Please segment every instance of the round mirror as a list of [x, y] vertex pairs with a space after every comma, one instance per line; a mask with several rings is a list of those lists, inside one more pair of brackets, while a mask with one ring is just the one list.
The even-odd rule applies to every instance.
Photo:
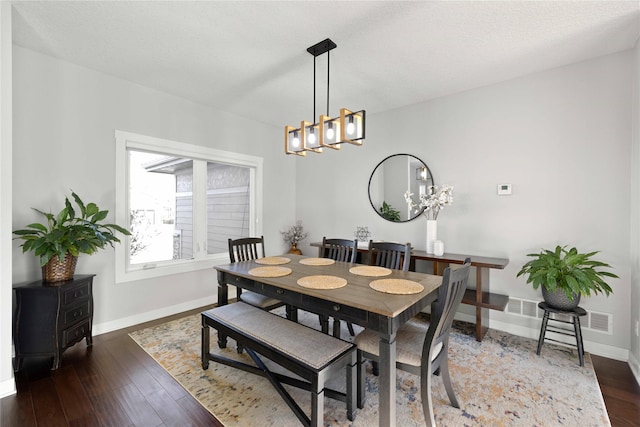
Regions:
[[371, 205], [379, 216], [393, 222], [408, 222], [419, 216], [421, 212], [415, 212], [409, 208], [405, 200], [404, 195], [407, 190], [414, 194], [414, 200], [417, 200], [419, 195], [427, 192], [429, 186], [434, 185], [433, 176], [430, 170], [422, 160], [410, 154], [394, 154], [384, 159], [374, 168], [369, 181], [369, 198]]

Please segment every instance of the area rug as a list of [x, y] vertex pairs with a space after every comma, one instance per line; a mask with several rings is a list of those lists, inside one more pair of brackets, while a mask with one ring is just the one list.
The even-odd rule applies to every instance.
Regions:
[[[576, 350], [545, 343], [540, 356], [536, 355], [536, 341], [491, 329], [482, 342], [477, 342], [467, 324], [457, 322], [451, 335], [449, 359], [452, 379], [461, 409], [451, 407], [440, 377], [434, 377], [432, 388], [436, 423], [441, 426], [611, 426], [590, 358], [586, 353], [584, 367], [579, 367]], [[299, 421], [265, 378], [213, 362], [206, 371], [202, 369], [200, 360], [201, 328], [200, 315], [192, 315], [181, 319], [131, 333], [131, 337], [205, 407], [226, 426], [299, 426]], [[378, 426], [378, 383], [369, 366], [366, 381], [366, 404], [364, 409], [358, 410], [354, 423], [347, 420], [344, 403], [325, 398], [325, 426]], [[424, 426], [419, 377], [398, 370], [397, 381], [397, 426]], [[215, 330], [211, 330], [211, 351], [252, 364], [247, 354], [237, 355], [234, 341], [230, 339], [227, 349], [218, 349]], [[310, 413], [310, 393], [286, 386], [299, 405]], [[299, 321], [313, 327], [319, 326], [318, 316], [300, 311]], [[344, 390], [344, 377], [330, 382], [332, 389]], [[351, 338], [345, 327], [341, 336]]]

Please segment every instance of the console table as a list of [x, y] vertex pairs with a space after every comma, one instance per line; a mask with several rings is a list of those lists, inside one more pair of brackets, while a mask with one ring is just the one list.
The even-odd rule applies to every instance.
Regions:
[[[415, 260], [421, 260], [428, 261], [433, 263], [433, 274], [441, 275], [445, 268], [450, 264], [463, 264], [467, 257], [471, 258], [471, 265], [476, 268], [476, 289], [468, 289], [465, 293], [462, 302], [464, 304], [475, 306], [475, 336], [477, 341], [481, 341], [488, 330], [489, 316], [489, 309], [493, 310], [504, 311], [508, 302], [509, 297], [505, 295], [491, 293], [489, 281], [483, 281], [483, 273], [485, 269], [504, 269], [508, 264], [508, 259], [459, 254], [445, 253], [441, 256], [430, 254], [420, 250], [412, 250], [411, 255], [410, 270], [415, 271]], [[322, 256], [322, 242], [315, 242], [310, 245], [319, 248], [319, 256]], [[358, 246], [358, 251], [362, 254], [368, 252], [368, 248]]]
[[24, 357], [35, 356], [53, 356], [52, 370], [59, 369], [61, 356], [65, 349], [70, 347], [85, 338], [88, 346], [92, 346], [92, 328], [93, 308], [92, 283], [94, 275], [76, 275], [70, 280], [62, 282], [49, 283], [41, 281], [26, 282], [13, 285], [15, 300], [15, 310], [13, 324], [13, 333], [15, 348], [16, 370], [21, 368]]

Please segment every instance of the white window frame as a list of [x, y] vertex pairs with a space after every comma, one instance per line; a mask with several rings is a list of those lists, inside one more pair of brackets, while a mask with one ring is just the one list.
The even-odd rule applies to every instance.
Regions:
[[[250, 171], [250, 204], [251, 208], [249, 227], [250, 235], [262, 235], [263, 202], [262, 198], [263, 166], [263, 159], [255, 156], [231, 152], [123, 131], [115, 130], [116, 154], [116, 190], [115, 219], [117, 224], [125, 225], [129, 223], [129, 162], [128, 149], [132, 149], [159, 153], [197, 160], [249, 167]], [[206, 188], [200, 188], [206, 180], [197, 179], [203, 174], [206, 178], [206, 166], [196, 166], [200, 163], [194, 162], [194, 258], [187, 260], [171, 260], [135, 266], [129, 265], [130, 247], [129, 237], [125, 236], [121, 244], [115, 245], [116, 283], [128, 282], [153, 278], [168, 275], [184, 273], [205, 269], [229, 262], [228, 253], [207, 255], [206, 226]]]

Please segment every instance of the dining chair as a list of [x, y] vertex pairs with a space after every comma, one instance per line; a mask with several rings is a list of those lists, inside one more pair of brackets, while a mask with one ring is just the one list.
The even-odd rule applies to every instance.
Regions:
[[403, 244], [392, 242], [374, 242], [370, 239], [368, 251], [368, 261], [369, 265], [384, 267], [397, 270], [408, 271], [410, 263], [410, 257], [411, 247], [410, 243]]
[[[421, 397], [426, 425], [435, 426], [431, 393], [431, 374], [442, 374], [444, 386], [452, 406], [458, 408], [460, 407], [452, 386], [448, 363], [449, 336], [454, 316], [467, 288], [471, 260], [467, 258], [462, 266], [455, 268], [448, 267], [444, 270], [442, 284], [438, 289], [437, 300], [432, 306], [431, 318], [429, 324], [415, 318], [411, 319], [398, 330], [396, 337], [396, 368], [420, 376]], [[357, 361], [358, 365], [357, 398], [359, 408], [363, 408], [365, 397], [365, 371], [364, 358], [377, 362], [379, 355], [379, 335], [366, 329], [355, 337], [354, 342], [358, 347]]]
[[[230, 263], [247, 261], [257, 259], [265, 256], [264, 243], [264, 239], [262, 235], [261, 237], [251, 237], [236, 239], [228, 239]], [[286, 304], [281, 301], [255, 292], [247, 291], [237, 287], [238, 299], [246, 303], [263, 309], [269, 311]]]
[[[323, 238], [321, 249], [321, 257], [332, 259], [339, 262], [355, 263], [356, 261], [358, 251], [357, 246], [357, 239], [352, 240], [336, 238], [327, 239], [325, 236]], [[328, 321], [329, 317], [324, 315], [319, 315], [322, 332], [328, 333]], [[334, 337], [340, 338], [340, 320], [335, 318], [333, 320], [333, 333]], [[348, 322], [347, 327], [351, 336], [355, 336], [355, 332], [352, 323]]]

